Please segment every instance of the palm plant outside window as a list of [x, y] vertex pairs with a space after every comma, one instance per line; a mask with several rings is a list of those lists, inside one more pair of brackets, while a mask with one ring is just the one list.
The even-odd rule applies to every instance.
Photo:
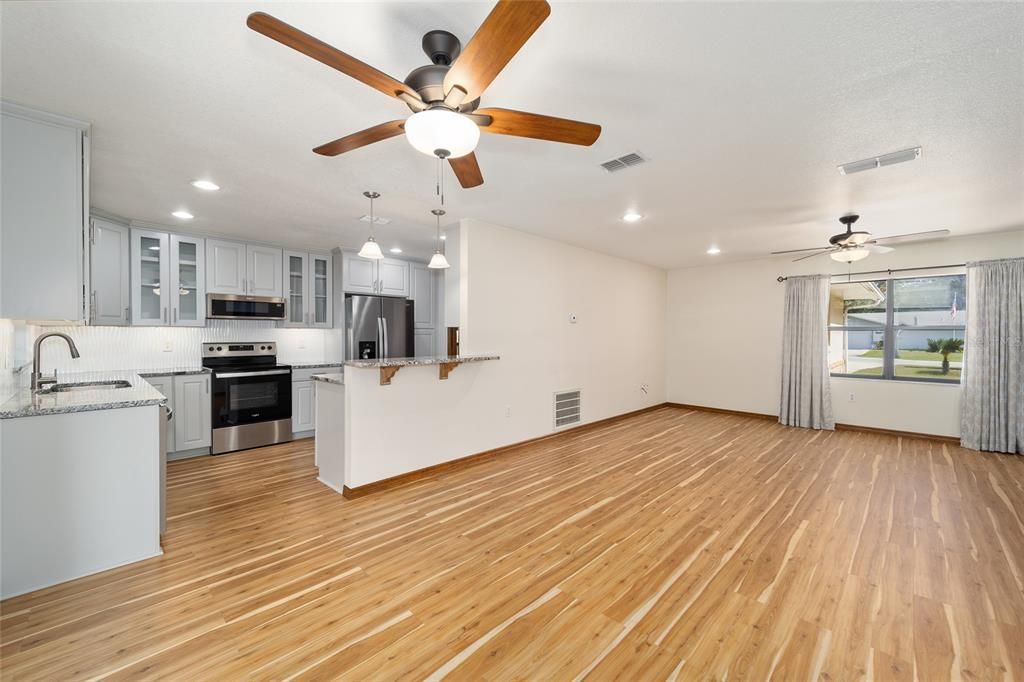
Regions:
[[852, 282], [836, 282], [831, 285], [829, 312], [829, 365], [831, 375], [862, 378], [956, 383], [960, 381], [964, 355], [966, 317], [966, 275], [942, 275], [916, 278], [891, 278]]

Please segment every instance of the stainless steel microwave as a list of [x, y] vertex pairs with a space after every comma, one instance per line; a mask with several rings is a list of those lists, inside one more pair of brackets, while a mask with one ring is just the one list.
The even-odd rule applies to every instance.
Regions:
[[253, 296], [210, 293], [207, 297], [207, 318], [218, 319], [248, 319], [283, 320], [286, 316], [286, 299], [282, 297]]

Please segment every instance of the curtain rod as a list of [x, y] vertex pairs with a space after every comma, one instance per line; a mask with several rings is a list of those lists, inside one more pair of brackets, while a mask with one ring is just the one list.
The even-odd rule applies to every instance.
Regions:
[[[898, 272], [911, 271], [919, 271], [937, 269], [943, 269], [957, 267], [965, 267], [967, 263], [959, 263], [955, 264], [942, 265], [892, 269], [869, 271], [865, 271], [853, 273], [839, 273], [830, 275], [830, 277], [858, 276], [872, 274], [890, 274]], [[783, 282], [789, 278], [785, 276], [776, 277], [778, 282]]]

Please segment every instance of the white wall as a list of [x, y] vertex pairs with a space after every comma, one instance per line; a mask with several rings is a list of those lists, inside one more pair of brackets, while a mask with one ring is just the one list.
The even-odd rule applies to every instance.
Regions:
[[[460, 254], [463, 271], [461, 342], [465, 353], [496, 352], [503, 356], [496, 369], [495, 390], [486, 399], [500, 415], [493, 428], [510, 442], [551, 432], [553, 393], [565, 389], [581, 389], [584, 421], [593, 421], [665, 401], [665, 315], [666, 271], [479, 221], [463, 220], [461, 226]], [[505, 407], [512, 408], [512, 418], [504, 418]], [[570, 312], [578, 315], [576, 324], [569, 323]]]
[[[668, 276], [667, 336], [667, 397], [674, 402], [777, 415], [780, 384], [783, 284], [775, 282], [777, 276], [943, 265], [983, 259], [1024, 255], [1024, 231], [1007, 232], [904, 245], [888, 255], [874, 255], [850, 268], [823, 256], [798, 263], [782, 257], [671, 271]], [[958, 437], [960, 386], [843, 378], [831, 379], [836, 422], [873, 427]]]
[[[267, 321], [209, 320], [205, 328], [81, 326], [37, 326], [0, 319], [0, 341], [9, 334], [13, 339], [10, 344], [0, 343], [0, 347], [11, 346], [5, 361], [12, 367], [31, 361], [32, 343], [38, 334], [50, 331], [64, 332], [74, 339], [81, 355], [77, 361], [71, 358], [66, 344], [59, 340], [48, 340], [43, 344], [43, 371], [87, 371], [113, 369], [151, 369], [201, 365], [201, 344], [207, 341], [269, 341], [278, 343], [278, 357], [283, 362], [310, 362], [339, 361], [343, 359], [341, 343], [342, 331], [334, 329], [288, 329], [275, 327], [276, 323]], [[15, 342], [22, 334], [26, 339], [25, 343]]]

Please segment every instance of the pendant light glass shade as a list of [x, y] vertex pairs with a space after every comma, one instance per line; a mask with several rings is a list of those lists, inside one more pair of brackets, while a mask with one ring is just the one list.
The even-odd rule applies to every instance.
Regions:
[[480, 133], [479, 127], [468, 117], [447, 109], [435, 108], [415, 113], [407, 119], [404, 128], [407, 140], [416, 150], [431, 156], [436, 156], [438, 151], [447, 152], [446, 157], [457, 158], [473, 152], [478, 144]]
[[361, 257], [376, 260], [383, 259], [384, 255], [379, 245], [371, 235], [363, 245], [358, 254]]
[[450, 268], [450, 265], [445, 256], [445, 255], [438, 251], [433, 254], [427, 268], [438, 269]]
[[363, 245], [358, 254], [361, 257], [374, 260], [384, 259], [384, 256], [380, 247], [377, 243], [373, 235], [373, 228], [375, 223], [374, 208], [374, 200], [380, 197], [379, 192], [367, 191], [362, 194], [370, 200], [370, 233], [366, 241]]
[[846, 262], [848, 263], [862, 260], [870, 255], [870, 251], [864, 248], [857, 247], [855, 248], [845, 248], [839, 251], [833, 252], [829, 256], [834, 260], [840, 262]]

